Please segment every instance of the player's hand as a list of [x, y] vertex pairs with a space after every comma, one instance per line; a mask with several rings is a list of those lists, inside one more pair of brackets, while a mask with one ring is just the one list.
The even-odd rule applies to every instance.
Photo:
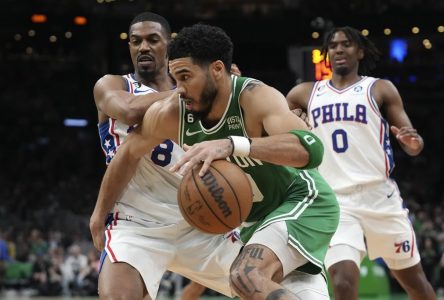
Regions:
[[394, 135], [395, 135], [397, 140], [403, 145], [413, 152], [415, 152], [421, 149], [422, 145], [422, 139], [417, 132], [417, 130], [413, 128], [409, 127], [404, 127], [398, 128], [395, 126], [391, 126], [391, 130]]
[[232, 145], [229, 139], [226, 139], [221, 139], [210, 141], [206, 141], [189, 146], [185, 144], [183, 147], [186, 152], [181, 158], [170, 170], [170, 171], [178, 173], [183, 176], [191, 170], [192, 170], [195, 165], [203, 162], [202, 167], [199, 172], [199, 176], [204, 176], [210, 166], [212, 161], [220, 159], [224, 159], [232, 154]]
[[230, 73], [237, 76], [241, 76], [241, 72], [237, 65], [233, 63], [231, 64]]
[[93, 241], [95, 247], [98, 251], [102, 251], [104, 248], [104, 237], [105, 229], [104, 218], [100, 217], [93, 213], [93, 214], [90, 219], [90, 229]]
[[299, 108], [295, 108], [297, 109], [293, 109], [292, 112], [299, 117], [306, 123], [307, 127], [311, 130], [312, 128], [309, 122], [309, 119], [307, 113], [303, 110]]

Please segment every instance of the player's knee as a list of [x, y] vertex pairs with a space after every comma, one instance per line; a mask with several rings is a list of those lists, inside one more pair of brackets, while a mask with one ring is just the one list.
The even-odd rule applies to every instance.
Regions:
[[244, 267], [236, 267], [231, 269], [230, 274], [229, 281], [230, 279], [230, 285], [233, 290], [240, 298], [251, 299], [253, 295], [257, 292], [261, 285], [262, 278], [256, 269], [250, 270]]

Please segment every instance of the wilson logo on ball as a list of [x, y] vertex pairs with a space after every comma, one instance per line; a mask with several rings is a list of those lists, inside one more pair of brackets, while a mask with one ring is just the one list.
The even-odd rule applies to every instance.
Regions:
[[217, 182], [217, 180], [211, 171], [209, 169], [202, 178], [202, 180], [213, 198], [218, 204], [218, 206], [221, 210], [225, 218], [226, 218], [232, 214], [232, 213], [226, 202], [223, 197], [224, 192], [224, 188], [220, 187]]

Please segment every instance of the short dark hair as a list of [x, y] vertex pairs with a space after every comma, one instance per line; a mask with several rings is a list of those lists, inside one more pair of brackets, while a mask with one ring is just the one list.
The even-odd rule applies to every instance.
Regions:
[[169, 39], [171, 38], [171, 28], [167, 20], [163, 17], [157, 14], [150, 12], [144, 12], [135, 16], [131, 22], [129, 26], [129, 33], [131, 33], [131, 28], [134, 24], [146, 21], [154, 22], [159, 23], [162, 27], [164, 31], [166, 38]]
[[201, 65], [207, 65], [217, 60], [221, 60], [225, 64], [225, 69], [229, 72], [232, 64], [233, 44], [229, 36], [225, 32], [224, 30], [218, 27], [198, 23], [188, 27], [184, 27], [170, 43], [168, 47], [168, 56], [170, 60], [187, 57], [191, 57], [194, 63]]
[[357, 44], [359, 48], [363, 49], [364, 53], [364, 56], [362, 60], [360, 60], [358, 72], [361, 75], [368, 75], [369, 72], [375, 68], [380, 56], [380, 52], [372, 42], [359, 31], [357, 29], [347, 26], [342, 27], [337, 27], [330, 30], [325, 36], [324, 43], [321, 51], [325, 58], [328, 51], [328, 46], [333, 37], [336, 32], [343, 32], [349, 40]]

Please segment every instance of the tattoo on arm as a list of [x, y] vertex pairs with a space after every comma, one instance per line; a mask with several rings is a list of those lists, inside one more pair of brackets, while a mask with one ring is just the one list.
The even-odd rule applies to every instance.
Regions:
[[255, 286], [254, 280], [250, 278], [249, 273], [253, 271], [255, 268], [254, 266], [250, 266], [246, 265], [243, 271], [245, 278], [252, 287], [252, 291], [244, 281], [242, 277], [238, 272], [237, 277], [237, 281], [239, 282], [240, 286], [241, 287], [238, 286], [243, 293], [247, 295], [250, 294], [257, 293], [261, 293], [257, 286]]
[[249, 82], [245, 88], [246, 90], [250, 91], [254, 89], [254, 88], [258, 86], [263, 85], [263, 82], [262, 82], [258, 80], [253, 80]]

